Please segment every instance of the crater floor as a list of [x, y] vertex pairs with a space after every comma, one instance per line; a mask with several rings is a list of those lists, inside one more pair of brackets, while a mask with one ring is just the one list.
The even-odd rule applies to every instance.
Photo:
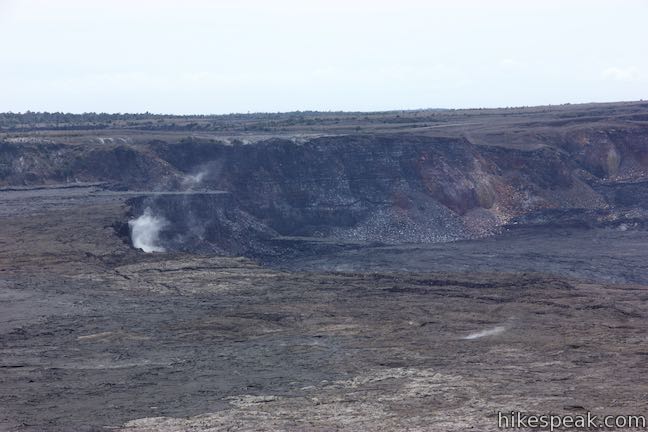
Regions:
[[[134, 250], [117, 236], [112, 225], [124, 215], [127, 195], [95, 193], [89, 188], [0, 193], [0, 317], [0, 423], [5, 430], [103, 430], [107, 427], [130, 431], [245, 430], [467, 430], [497, 430], [497, 411], [520, 410], [541, 413], [641, 413], [647, 411], [645, 373], [648, 296], [645, 284], [646, 237], [618, 230], [555, 232], [551, 235], [523, 231], [479, 241], [413, 246], [351, 249], [290, 264], [292, 268], [265, 267], [246, 259], [181, 253], [145, 254]], [[573, 248], [560, 251], [567, 241]]]
[[[267, 431], [496, 431], [499, 411], [543, 414], [648, 415], [648, 387], [645, 380], [648, 342], [648, 102], [637, 102], [482, 110], [432, 110], [367, 113], [308, 112], [217, 116], [178, 116], [36, 113], [0, 114], [0, 431], [99, 431], [160, 432], [242, 430]], [[144, 253], [130, 243], [146, 247], [164, 253]]]

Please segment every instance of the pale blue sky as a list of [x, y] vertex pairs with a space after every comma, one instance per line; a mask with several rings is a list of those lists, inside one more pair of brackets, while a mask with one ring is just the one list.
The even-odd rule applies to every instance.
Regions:
[[386, 110], [390, 109], [486, 107], [648, 99], [648, 0], [561, 0], [471, 1], [249, 0], [215, 1], [197, 0], [0, 0], [0, 111], [82, 111], [189, 113], [313, 110]]

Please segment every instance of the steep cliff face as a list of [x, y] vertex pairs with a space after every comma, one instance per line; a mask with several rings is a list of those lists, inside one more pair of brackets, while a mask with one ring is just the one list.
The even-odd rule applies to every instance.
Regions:
[[[316, 139], [303, 144], [282, 140], [273, 140], [250, 146], [221, 146], [217, 153], [210, 144], [192, 146], [191, 155], [204, 155], [200, 164], [193, 160], [188, 163], [183, 157], [186, 151], [181, 145], [171, 145], [159, 150], [160, 155], [179, 169], [201, 173], [203, 187], [230, 191], [243, 208], [284, 235], [326, 235], [335, 230], [351, 230], [381, 212], [395, 224], [430, 225], [425, 219], [446, 219], [450, 233], [458, 230], [455, 220], [479, 204], [478, 186], [488, 184], [489, 168], [481, 162], [474, 146], [464, 140], [409, 137], [381, 137], [354, 136]], [[365, 240], [378, 239], [378, 234], [364, 233]]]
[[[647, 165], [641, 155], [642, 146], [629, 137], [615, 140], [615, 144], [602, 141], [583, 147], [579, 144], [523, 150], [476, 146], [462, 138], [435, 138], [410, 135], [364, 135], [319, 138], [303, 143], [274, 139], [251, 145], [225, 145], [196, 141], [175, 144], [153, 143], [149, 149], [179, 171], [199, 179], [198, 188], [227, 190], [232, 196], [229, 205], [246, 214], [241, 220], [254, 220], [280, 236], [316, 237], [347, 241], [398, 243], [407, 242], [434, 242], [477, 237], [495, 233], [504, 223], [548, 209], [605, 209], [611, 206], [634, 207], [645, 201], [641, 194], [619, 196], [618, 188], [628, 188], [605, 171], [634, 176], [643, 173]], [[600, 155], [610, 153], [613, 145], [618, 158]]]
[[30, 144], [15, 142], [0, 142], [0, 185], [7, 186], [38, 184], [50, 182], [67, 182], [72, 174], [71, 165], [76, 156], [74, 150], [62, 144], [43, 143], [39, 144]]
[[125, 188], [134, 189], [159, 186], [181, 177], [180, 173], [163, 160], [140, 147], [125, 145], [70, 145], [43, 141], [43, 142], [0, 141], [0, 186], [27, 186], [82, 182], [109, 182]]
[[[407, 134], [368, 134], [314, 138], [303, 142], [285, 139], [270, 139], [251, 144], [234, 144], [187, 138], [178, 142], [150, 141], [146, 144], [98, 146], [4, 143], [0, 147], [2, 180], [6, 185], [72, 181], [101, 181], [124, 190], [178, 191], [184, 194], [154, 196], [132, 201], [131, 217], [135, 217], [147, 207], [171, 221], [160, 237], [168, 249], [186, 249], [236, 254], [275, 251], [277, 238], [304, 237], [338, 241], [395, 243], [448, 241], [490, 235], [509, 222], [551, 219], [549, 209], [581, 209], [589, 211], [646, 208], [646, 173], [648, 169], [648, 141], [641, 129], [626, 130], [574, 130], [557, 137], [544, 137], [546, 144], [529, 150], [475, 144], [462, 137], [436, 137]], [[227, 191], [226, 196], [195, 192], [212, 190]]]

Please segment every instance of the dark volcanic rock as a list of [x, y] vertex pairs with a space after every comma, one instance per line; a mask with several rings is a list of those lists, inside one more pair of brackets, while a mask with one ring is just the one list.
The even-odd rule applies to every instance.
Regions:
[[[564, 223], [562, 210], [583, 209], [575, 214], [589, 220], [591, 212], [604, 211], [635, 216], [648, 206], [648, 155], [647, 128], [635, 123], [609, 125], [603, 108], [586, 110], [591, 114], [565, 112], [543, 126], [540, 114], [510, 132], [493, 125], [487, 134], [469, 128], [446, 136], [414, 132], [366, 133], [297, 138], [267, 138], [254, 141], [175, 136], [168, 140], [131, 137], [105, 138], [97, 137], [87, 144], [61, 143], [32, 136], [15, 138], [0, 145], [0, 180], [6, 185], [42, 184], [62, 182], [107, 182], [110, 189], [187, 192], [187, 197], [169, 195], [149, 202], [159, 216], [173, 221], [161, 235], [167, 249], [233, 254], [276, 254], [286, 250], [273, 244], [295, 244], [287, 236], [338, 242], [391, 243], [431, 243], [484, 237], [498, 232], [507, 224], [531, 220], [541, 213], [545, 223]], [[229, 198], [193, 194], [199, 191], [227, 191]], [[130, 216], [135, 217], [147, 206], [136, 204]], [[643, 114], [642, 104], [632, 110], [632, 116]], [[632, 221], [627, 227], [642, 226]]]
[[278, 236], [276, 232], [241, 209], [233, 196], [228, 193], [212, 193], [188, 192], [181, 194], [172, 194], [144, 195], [127, 200], [130, 207], [130, 214], [134, 217], [141, 215], [148, 207], [155, 216], [163, 218], [166, 223], [159, 236], [160, 245], [166, 249], [238, 256], [243, 255], [253, 256], [274, 255], [270, 240]]
[[[308, 113], [178, 117], [154, 116], [68, 115], [60, 126], [58, 114], [9, 114], [0, 119], [0, 353], [0, 429], [15, 431], [86, 431], [173, 432], [206, 430], [497, 431], [497, 412], [625, 414], [646, 412], [647, 258], [647, 103], [495, 110], [426, 111], [391, 113]], [[130, 246], [129, 227], [151, 246], [147, 254]], [[89, 130], [88, 118], [101, 121], [104, 130]]]
[[[411, 135], [363, 135], [316, 138], [301, 144], [290, 140], [273, 139], [252, 144], [228, 144], [190, 140], [175, 144], [155, 143], [150, 149], [176, 169], [200, 179], [199, 188], [228, 191], [231, 196], [225, 205], [229, 213], [215, 210], [218, 204], [212, 204], [213, 224], [202, 207], [196, 209], [202, 216], [200, 225], [219, 233], [208, 238], [217, 239], [216, 249], [237, 253], [251, 249], [242, 244], [255, 241], [243, 237], [263, 232], [258, 240], [265, 243], [271, 232], [279, 236], [327, 238], [334, 240], [389, 243], [436, 242], [479, 237], [490, 234], [511, 220], [546, 209], [605, 209], [611, 204], [626, 207], [648, 202], [642, 195], [633, 194], [635, 201], [624, 200], [615, 195], [626, 186], [615, 182], [608, 183], [604, 191], [597, 178], [598, 172], [588, 173], [587, 166], [557, 148], [548, 147], [532, 150], [522, 150], [475, 146], [463, 138], [434, 138]], [[164, 206], [184, 205], [184, 211], [191, 215], [193, 202], [173, 197], [157, 204], [158, 211], [164, 216]], [[235, 239], [226, 240], [237, 220], [241, 221]], [[545, 219], [559, 213], [544, 213]]]

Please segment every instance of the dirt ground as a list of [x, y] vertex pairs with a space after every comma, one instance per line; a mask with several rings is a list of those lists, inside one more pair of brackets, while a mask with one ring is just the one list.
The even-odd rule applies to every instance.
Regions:
[[[648, 414], [648, 385], [644, 379], [648, 356], [648, 288], [645, 284], [646, 236], [619, 231], [563, 233], [578, 251], [560, 250], [558, 233], [538, 247], [540, 237], [507, 235], [488, 240], [426, 247], [375, 248], [344, 253], [348, 268], [324, 268], [322, 261], [336, 263], [333, 257], [282, 264], [282, 268], [261, 266], [248, 259], [175, 253], [145, 254], [134, 250], [116, 234], [112, 224], [124, 218], [124, 196], [92, 193], [92, 188], [0, 193], [0, 429], [11, 431], [59, 431], [316, 430], [411, 430], [430, 431], [497, 430], [497, 412], [628, 414]], [[408, 273], [383, 265], [398, 253]], [[556, 263], [541, 275], [543, 260]], [[526, 246], [526, 255], [514, 256]], [[632, 245], [620, 254], [622, 244]]]

